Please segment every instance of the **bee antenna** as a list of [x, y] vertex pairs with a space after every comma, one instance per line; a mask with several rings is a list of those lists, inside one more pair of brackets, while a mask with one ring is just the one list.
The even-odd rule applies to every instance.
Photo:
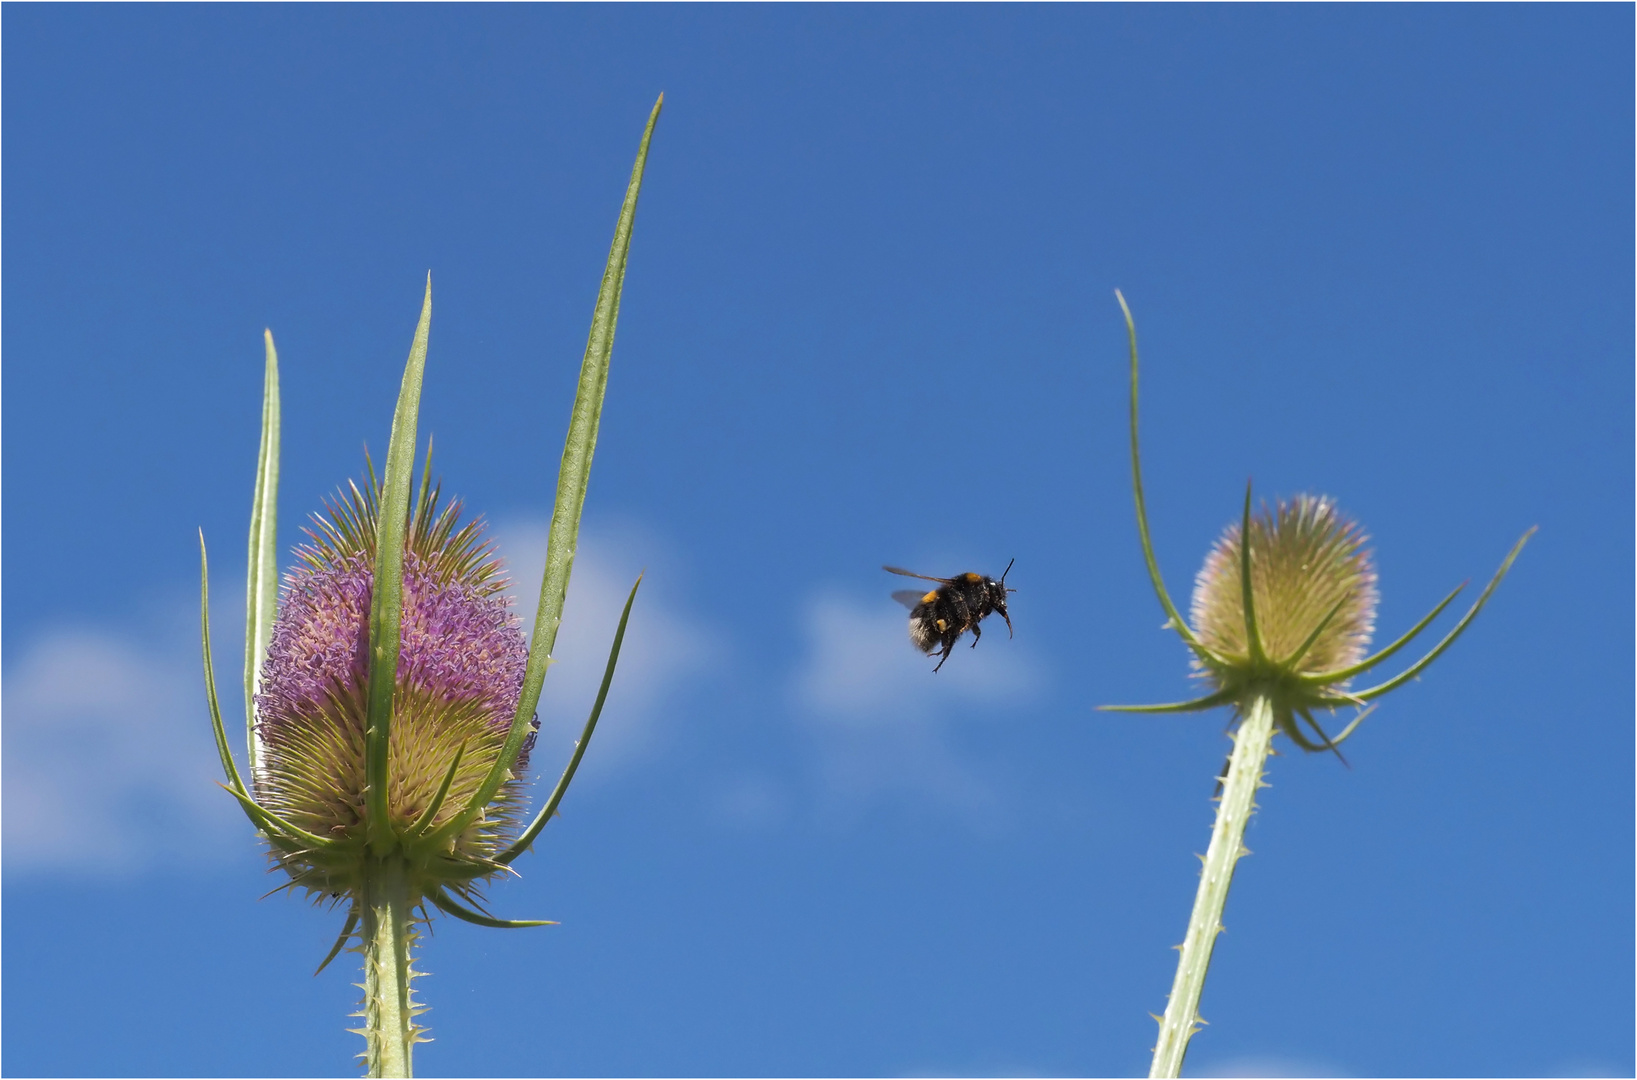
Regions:
[[[1000, 584], [1004, 587], [1006, 577], [1015, 562], [1015, 558], [1010, 560], [1006, 569], [1003, 573], [1000, 580]], [[1016, 590], [1008, 590], [1012, 592]]]

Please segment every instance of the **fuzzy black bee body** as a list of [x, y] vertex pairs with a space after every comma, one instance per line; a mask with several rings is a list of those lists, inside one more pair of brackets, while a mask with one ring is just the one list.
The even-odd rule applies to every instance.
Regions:
[[942, 668], [959, 637], [969, 629], [974, 635], [973, 648], [981, 637], [981, 621], [992, 613], [999, 613], [1008, 625], [1009, 635], [1012, 631], [1006, 600], [1007, 593], [1016, 591], [1005, 587], [1005, 578], [1011, 567], [1011, 562], [999, 581], [971, 571], [948, 579], [918, 574], [898, 567], [883, 566], [888, 572], [940, 583], [939, 587], [924, 594], [912, 589], [893, 593], [893, 597], [910, 608], [909, 635], [913, 645], [928, 655], [941, 648], [940, 658], [934, 672]]

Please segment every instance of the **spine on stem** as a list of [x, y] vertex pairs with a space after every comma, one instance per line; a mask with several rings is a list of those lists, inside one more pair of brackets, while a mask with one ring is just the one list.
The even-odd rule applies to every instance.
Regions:
[[421, 1029], [413, 1020], [421, 1010], [413, 1005], [411, 981], [418, 973], [413, 970], [411, 953], [416, 935], [412, 910], [417, 898], [412, 896], [407, 865], [399, 858], [391, 856], [375, 861], [363, 878], [360, 901], [362, 951], [364, 955], [364, 1027], [360, 1032], [366, 1039], [366, 1060], [368, 1077], [412, 1077], [412, 1049]]
[[1201, 877], [1174, 980], [1160, 1028], [1150, 1073], [1150, 1078], [1179, 1078], [1187, 1044], [1199, 1026], [1198, 1007], [1216, 937], [1222, 929], [1221, 919], [1237, 859], [1247, 851], [1243, 845], [1244, 830], [1255, 805], [1255, 792], [1260, 786], [1275, 724], [1273, 703], [1266, 695], [1256, 694], [1242, 708], [1240, 723], [1233, 735], [1234, 747], [1223, 782], [1210, 844], [1203, 861]]

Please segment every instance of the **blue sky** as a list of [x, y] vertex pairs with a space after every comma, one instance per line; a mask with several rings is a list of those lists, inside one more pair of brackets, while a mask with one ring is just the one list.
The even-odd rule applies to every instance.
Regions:
[[[279, 895], [246, 825], [214, 780], [196, 659], [195, 529], [211, 539], [221, 677], [234, 683], [264, 326], [276, 334], [285, 378], [281, 542], [385, 435], [427, 270], [435, 309], [422, 426], [435, 434], [445, 485], [489, 517], [529, 594], [590, 309], [642, 120], [663, 89], [568, 620], [543, 705], [542, 770], [577, 730], [623, 588], [646, 566], [628, 654], [585, 771], [535, 853], [491, 895], [501, 915], [561, 919], [561, 927], [504, 933], [439, 921], [426, 950], [424, 1075], [1135, 1074], [1145, 1070], [1208, 831], [1226, 716], [1146, 718], [1095, 713], [1098, 703], [1174, 700], [1192, 688], [1143, 575], [1127, 483], [1124, 340], [1112, 289], [1125, 290], [1144, 336], [1146, 465], [1158, 557], [1179, 599], [1252, 478], [1261, 494], [1329, 493], [1371, 533], [1381, 575], [1380, 633], [1395, 636], [1461, 579], [1485, 579], [1526, 527], [1541, 530], [1474, 629], [1420, 681], [1390, 697], [1338, 761], [1289, 752], [1274, 760], [1208, 984], [1190, 1074], [1628, 1075], [1632, 1072], [1632, 9], [1628, 6], [1023, 7], [7, 6], [4, 12], [4, 1055], [9, 1074], [336, 1074], [349, 1068], [353, 970], [311, 975], [341, 917]], [[882, 564], [995, 573], [1013, 558], [1015, 640], [993, 633], [938, 673], [908, 645]]]

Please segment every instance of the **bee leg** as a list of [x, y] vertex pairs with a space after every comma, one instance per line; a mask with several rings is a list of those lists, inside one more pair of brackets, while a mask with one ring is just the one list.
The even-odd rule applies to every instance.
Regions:
[[974, 639], [970, 647], [975, 649], [979, 639], [981, 638], [981, 627], [978, 623], [974, 622], [971, 628], [974, 636]]
[[951, 653], [955, 639], [952, 637], [946, 637], [943, 642], [943, 649], [938, 663], [934, 669], [934, 674], [940, 669]]

